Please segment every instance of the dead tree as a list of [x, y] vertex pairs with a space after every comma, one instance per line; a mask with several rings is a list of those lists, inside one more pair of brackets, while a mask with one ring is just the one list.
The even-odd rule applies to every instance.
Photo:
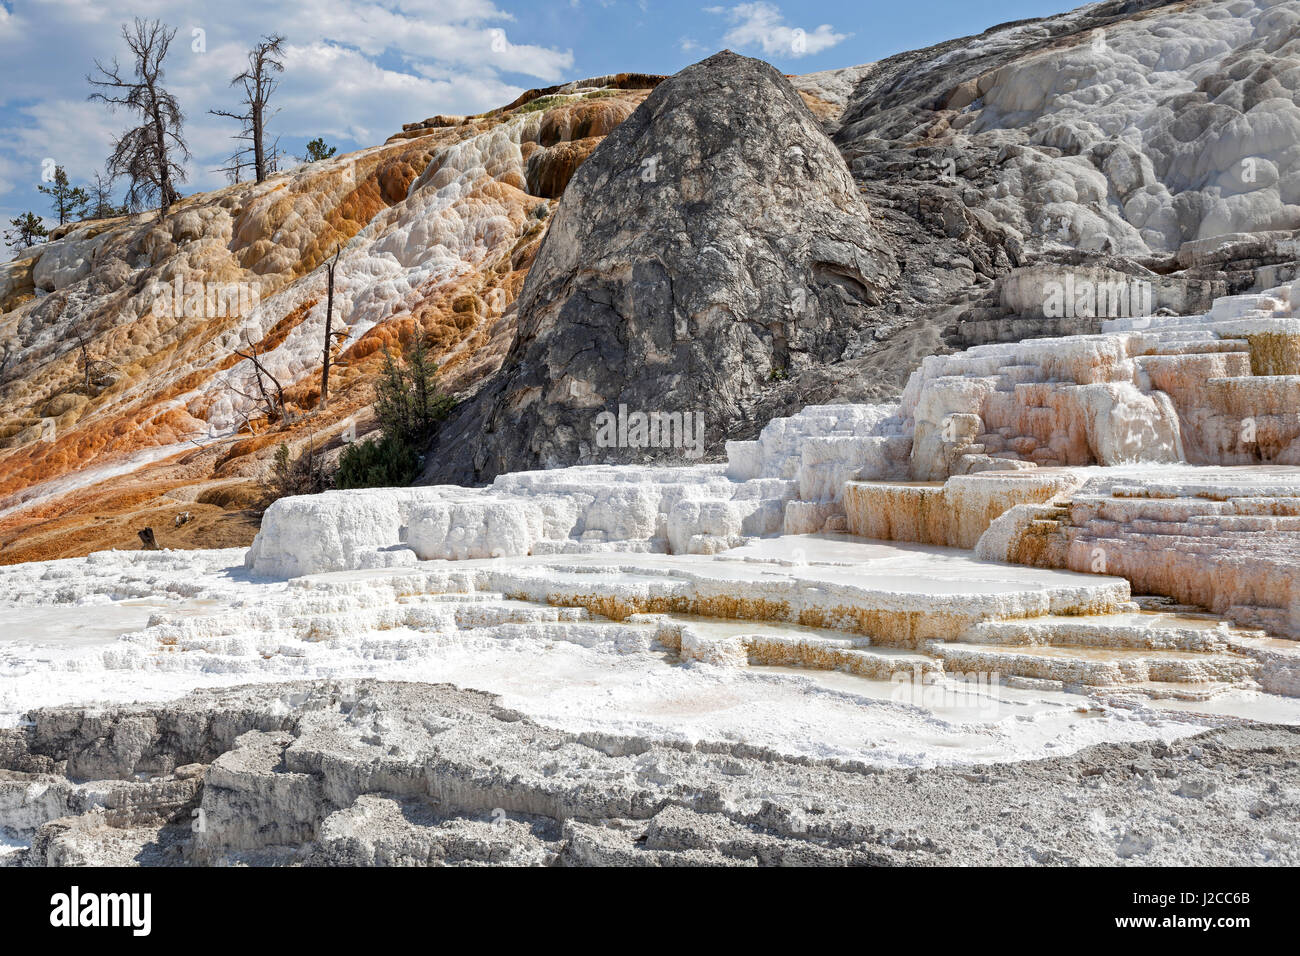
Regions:
[[[254, 377], [257, 388], [257, 396], [252, 396], [230, 384], [232, 390], [244, 397], [259, 404], [269, 422], [274, 423], [288, 417], [282, 386], [278, 379], [266, 369], [259, 359], [255, 347], [250, 340], [248, 353], [235, 349], [234, 354], [251, 362], [254, 370]], [[267, 379], [271, 384], [271, 389], [267, 388]]]
[[82, 374], [82, 383], [84, 391], [89, 395], [92, 390], [92, 375], [97, 364], [90, 356], [89, 348], [91, 337], [89, 333], [82, 329], [74, 329], [73, 336], [77, 343]]
[[81, 363], [83, 374], [83, 386], [85, 391], [89, 393], [91, 389], [91, 372], [92, 362], [89, 356], [88, 346], [89, 344], [88, 338], [82, 333], [78, 332], [76, 335], [78, 342]]
[[82, 378], [82, 387], [86, 394], [93, 394], [94, 389], [109, 386], [116, 378], [116, 373], [120, 371], [120, 366], [108, 360], [91, 358], [90, 347], [93, 337], [88, 331], [78, 328], [73, 331], [72, 335], [77, 344]]
[[336, 247], [336, 255], [327, 265], [327, 303], [324, 338], [323, 358], [319, 407], [323, 410], [328, 407], [329, 393], [329, 375], [332, 363], [332, 352], [335, 338], [346, 338], [347, 332], [343, 330], [337, 332], [333, 331], [332, 322], [335, 281], [335, 272], [342, 247]]
[[157, 202], [163, 212], [180, 197], [174, 186], [185, 181], [183, 162], [191, 157], [182, 134], [184, 116], [176, 98], [161, 85], [164, 76], [163, 63], [176, 32], [158, 21], [135, 18], [133, 29], [123, 24], [122, 35], [134, 58], [133, 71], [125, 76], [115, 57], [110, 68], [96, 60], [95, 65], [102, 78], [87, 75], [87, 81], [97, 89], [88, 99], [105, 103], [113, 110], [123, 107], [139, 116], [140, 123], [122, 134], [114, 143], [106, 167], [109, 178], [125, 177], [128, 181], [127, 202], [132, 209], [142, 209]]
[[124, 212], [114, 204], [112, 194], [112, 182], [96, 170], [93, 176], [89, 191], [89, 219], [103, 219], [117, 216]]
[[243, 145], [235, 151], [230, 160], [231, 165], [222, 169], [237, 183], [242, 169], [251, 168], [258, 183], [264, 181], [268, 174], [275, 171], [279, 157], [278, 140], [268, 150], [265, 143], [265, 127], [269, 116], [267, 112], [270, 97], [278, 85], [273, 74], [283, 72], [283, 63], [279, 58], [284, 37], [277, 34], [264, 37], [248, 54], [248, 69], [233, 78], [230, 86], [242, 86], [244, 113], [210, 109], [210, 114], [240, 121], [243, 128], [234, 138]]

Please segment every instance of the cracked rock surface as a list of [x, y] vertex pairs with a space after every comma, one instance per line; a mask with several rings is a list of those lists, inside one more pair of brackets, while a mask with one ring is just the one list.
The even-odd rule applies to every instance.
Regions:
[[596, 447], [593, 416], [620, 403], [634, 410], [705, 414], [705, 444], [719, 450], [731, 423], [761, 417], [756, 404], [767, 380], [839, 359], [854, 331], [865, 325], [898, 271], [893, 257], [879, 239], [844, 160], [788, 80], [762, 61], [723, 51], [664, 81], [589, 157], [567, 188], [520, 295], [517, 337], [498, 378], [458, 414], [443, 442], [452, 452], [432, 454], [429, 477], [469, 482], [523, 469], [641, 458], [645, 450]]
[[204, 864], [409, 865], [465, 864], [554, 865], [1296, 864], [1300, 858], [1300, 729], [1265, 724], [1223, 728], [1175, 743], [1102, 744], [1065, 758], [963, 769], [891, 770], [789, 757], [734, 742], [671, 744], [641, 738], [550, 730], [501, 707], [492, 695], [441, 685], [364, 681], [317, 681], [196, 692], [170, 704], [92, 710], [70, 707], [33, 711], [23, 727], [0, 732], [0, 827], [15, 850], [0, 858], [11, 865]]

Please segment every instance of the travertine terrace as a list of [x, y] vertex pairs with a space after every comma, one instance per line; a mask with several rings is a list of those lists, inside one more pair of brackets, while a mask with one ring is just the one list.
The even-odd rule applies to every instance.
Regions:
[[[1300, 9], [1267, 0], [1103, 2], [848, 70], [797, 78], [725, 50], [669, 78], [619, 74], [530, 92], [500, 111], [416, 122], [381, 146], [179, 203], [169, 215], [70, 227], [34, 257], [0, 268], [0, 332], [22, 332], [15, 373], [0, 381], [0, 562], [0, 828], [17, 862], [795, 862], [928, 862], [942, 849], [954, 862], [1295, 862], [1295, 726], [1300, 710]], [[418, 486], [283, 497], [232, 531], [278, 443], [340, 445], [371, 427], [370, 382], [381, 348], [427, 337], [460, 404], [432, 440]], [[260, 301], [240, 316], [160, 321], [148, 289], [190, 279], [259, 283]], [[699, 451], [595, 439], [599, 414], [710, 414]], [[344, 366], [327, 407], [316, 393], [325, 259], [339, 247]], [[112, 549], [180, 504], [198, 516], [159, 551]], [[285, 382], [285, 414], [259, 417], [248, 347]], [[209, 813], [219, 829], [178, 832], [189, 812]], [[889, 820], [927, 819], [901, 836]]]
[[[271, 508], [246, 561], [249, 572], [276, 577], [363, 569], [414, 570], [428, 562], [469, 561], [474, 570], [423, 572], [421, 589], [483, 591], [586, 610], [615, 620], [663, 613], [808, 625], [841, 633], [824, 647], [818, 638], [696, 640], [688, 653], [711, 661], [812, 661], [854, 672], [875, 647], [900, 647], [928, 654], [930, 666], [1087, 688], [1133, 687], [1149, 693], [1202, 697], [1242, 685], [1295, 694], [1300, 658], [1283, 639], [1300, 637], [1296, 584], [1300, 491], [1300, 426], [1285, 397], [1300, 384], [1300, 369], [1259, 368], [1252, 344], [1299, 334], [1288, 288], [1222, 300], [1200, 318], [1136, 318], [1096, 335], [987, 346], [924, 361], [896, 406], [820, 406], [770, 424], [757, 441], [730, 443], [728, 464], [673, 468], [585, 467], [505, 475], [484, 490], [443, 487], [280, 500]], [[1232, 417], [1255, 409], [1253, 422]]]
[[[1284, 727], [1237, 739], [1223, 728], [1300, 721], [1297, 582], [1300, 481], [1291, 422], [1280, 405], [1261, 404], [1251, 449], [1223, 444], [1244, 394], [1293, 387], [1297, 370], [1250, 351], [1296, 333], [1290, 289], [1221, 300], [1202, 317], [1130, 319], [1096, 335], [981, 347], [923, 362], [898, 404], [818, 406], [768, 425], [757, 441], [731, 443], [726, 465], [581, 467], [503, 475], [487, 488], [432, 487], [332, 493], [277, 500], [248, 551], [114, 552], [0, 569], [0, 599], [17, 628], [0, 646], [0, 722], [23, 726], [0, 737], [0, 822], [20, 863], [110, 862], [129, 852], [142, 862], [467, 862], [482, 856], [513, 862], [669, 862], [680, 848], [655, 828], [723, 825], [696, 807], [659, 807], [633, 850], [617, 835], [641, 826], [572, 801], [591, 765], [574, 746], [617, 759], [640, 755], [639, 787], [688, 772], [702, 754], [719, 755], [735, 775], [755, 756], [771, 767], [820, 767], [817, 786], [854, 791], [879, 768], [934, 767], [926, 781], [948, 780], [941, 767], [998, 762], [1008, 780], [1074, 766], [1137, 752], [1164, 760], [1176, 742], [1176, 782], [1207, 749], [1239, 763], [1238, 782], [1260, 772], [1254, 752], [1293, 746]], [[1153, 839], [1144, 799], [1091, 835], [995, 851], [971, 835], [949, 851], [969, 860], [1142, 862], [1244, 858], [1241, 851]], [[566, 778], [572, 788], [491, 774], [463, 787], [444, 732], [483, 721], [530, 719], [510, 758], [532, 769], [537, 735], [556, 738], [539, 779]], [[745, 816], [767, 853], [844, 862], [884, 861], [859, 839], [818, 839], [815, 852], [784, 824]], [[360, 768], [379, 745], [393, 761], [439, 766], [440, 811], [423, 791], [394, 791]], [[1197, 772], [1166, 794], [1168, 800], [1250, 798]], [[1245, 839], [1256, 862], [1285, 860], [1292, 851], [1269, 828]], [[489, 804], [534, 833], [478, 832]], [[174, 821], [199, 810], [224, 824], [193, 836]], [[500, 694], [500, 702], [430, 685], [442, 682]], [[202, 732], [187, 713], [221, 709]], [[772, 794], [784, 819], [804, 803]], [[281, 799], [281, 784], [322, 798]], [[107, 713], [54, 706], [92, 700]], [[1229, 375], [1197, 377], [1207, 360]], [[1213, 820], [1245, 818], [1225, 804]], [[1052, 791], [1053, 807], [1079, 799]], [[366, 679], [417, 681], [392, 688]], [[757, 796], [742, 786], [736, 807]]]

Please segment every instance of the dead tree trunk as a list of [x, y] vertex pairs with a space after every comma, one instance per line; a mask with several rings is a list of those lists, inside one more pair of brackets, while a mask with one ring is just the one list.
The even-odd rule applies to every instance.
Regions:
[[[210, 114], [238, 120], [243, 124], [235, 139], [245, 145], [238, 147], [231, 159], [231, 164], [224, 169], [237, 183], [243, 169], [251, 167], [257, 182], [263, 182], [269, 173], [275, 171], [280, 153], [275, 143], [267, 147], [265, 125], [268, 119], [268, 101], [278, 85], [273, 75], [283, 71], [282, 50], [283, 36], [271, 35], [263, 38], [248, 55], [249, 68], [231, 80], [231, 86], [242, 86], [245, 93], [243, 102], [247, 112], [235, 112], [223, 110], [210, 110]], [[251, 163], [246, 157], [251, 152]]]
[[124, 107], [140, 115], [140, 125], [128, 130], [115, 140], [106, 168], [110, 180], [123, 175], [128, 179], [127, 204], [136, 210], [156, 197], [163, 213], [179, 198], [175, 185], [185, 181], [184, 162], [191, 157], [183, 137], [184, 115], [175, 97], [162, 86], [163, 64], [176, 31], [155, 20], [136, 18], [133, 29], [123, 25], [122, 35], [134, 58], [133, 74], [125, 74], [115, 59], [111, 67], [94, 62], [102, 78], [86, 77], [95, 91], [90, 98], [112, 107]]
[[[256, 382], [267, 419], [271, 424], [288, 417], [288, 410], [284, 399], [283, 388], [277, 378], [268, 371], [259, 360], [255, 346], [250, 341], [248, 354], [235, 349], [233, 354], [250, 361], [254, 369]], [[268, 391], [263, 376], [269, 379], [275, 391], [273, 396]]]
[[327, 265], [327, 304], [325, 325], [320, 397], [319, 407], [323, 410], [328, 407], [329, 393], [329, 376], [331, 365], [331, 357], [333, 340], [332, 319], [335, 282], [335, 271], [342, 247], [336, 247], [336, 254], [332, 261]]
[[83, 389], [89, 396], [92, 388], [92, 367], [93, 363], [90, 357], [89, 350], [90, 335], [85, 329], [78, 329], [73, 332], [78, 348], [83, 383]]

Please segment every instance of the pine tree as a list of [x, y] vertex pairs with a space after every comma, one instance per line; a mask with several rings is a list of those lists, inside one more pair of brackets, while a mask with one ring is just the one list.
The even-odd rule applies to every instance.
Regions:
[[442, 394], [437, 387], [437, 377], [438, 367], [423, 337], [418, 334], [407, 362], [407, 375], [413, 398], [412, 438], [424, 442], [432, 436], [438, 424], [448, 416], [455, 402], [450, 396]]
[[384, 365], [376, 385], [374, 409], [383, 436], [350, 445], [340, 457], [336, 483], [338, 488], [389, 487], [409, 484], [419, 472], [422, 449], [427, 447], [440, 422], [447, 418], [456, 401], [438, 390], [436, 379], [438, 368], [423, 336], [417, 335], [406, 358], [396, 358], [388, 348], [384, 347]]
[[60, 225], [66, 224], [69, 220], [84, 218], [89, 200], [89, 196], [84, 188], [71, 186], [65, 169], [62, 165], [56, 167], [51, 185], [38, 185], [38, 191], [50, 197]]
[[384, 351], [385, 361], [376, 389], [375, 412], [383, 433], [416, 447], [424, 445], [433, 434], [438, 424], [447, 418], [455, 404], [454, 399], [440, 392], [437, 386], [438, 367], [423, 337], [417, 334], [408, 356], [398, 359], [385, 347]]
[[5, 231], [5, 242], [7, 246], [21, 250], [26, 249], [48, 238], [48, 230], [44, 225], [41, 218], [29, 211], [10, 221], [13, 228]]
[[309, 163], [331, 158], [337, 151], [336, 147], [331, 146], [327, 146], [323, 139], [319, 137], [307, 143], [307, 153], [303, 160], [305, 163]]
[[384, 363], [376, 388], [375, 413], [383, 434], [404, 437], [411, 433], [412, 413], [410, 396], [404, 367], [393, 355], [389, 348], [384, 346]]

